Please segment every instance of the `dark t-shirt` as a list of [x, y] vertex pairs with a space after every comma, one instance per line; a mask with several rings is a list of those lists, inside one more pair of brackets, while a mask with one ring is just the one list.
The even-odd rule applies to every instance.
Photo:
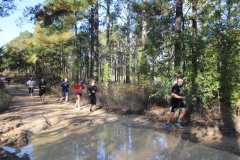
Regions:
[[46, 82], [44, 81], [45, 82], [40, 81], [38, 85], [39, 87], [39, 89], [44, 90], [46, 89]]
[[7, 81], [11, 81], [11, 78], [9, 77], [6, 78]]
[[63, 81], [61, 84], [62, 90], [64, 92], [68, 92], [68, 91], [70, 84], [67, 80], [67, 82]]
[[[180, 85], [176, 84], [172, 87], [172, 92], [170, 93], [174, 93], [180, 96], [183, 96], [183, 86], [178, 86]], [[171, 97], [171, 104], [180, 104], [182, 101], [182, 99], [178, 99], [178, 98]]]
[[95, 96], [97, 91], [97, 86], [89, 86], [88, 89], [89, 96]]

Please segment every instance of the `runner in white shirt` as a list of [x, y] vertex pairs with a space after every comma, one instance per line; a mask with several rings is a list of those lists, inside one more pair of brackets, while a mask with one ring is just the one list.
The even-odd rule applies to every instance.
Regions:
[[33, 96], [33, 91], [35, 83], [35, 82], [32, 78], [31, 76], [30, 80], [27, 81], [27, 83], [29, 91], [29, 95], [32, 96]]

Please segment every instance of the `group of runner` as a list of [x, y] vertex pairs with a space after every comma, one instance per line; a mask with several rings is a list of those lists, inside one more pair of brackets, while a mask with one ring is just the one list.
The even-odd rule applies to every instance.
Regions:
[[[170, 124], [171, 120], [174, 115], [177, 109], [181, 110], [176, 123], [176, 126], [180, 128], [184, 128], [182, 125], [182, 120], [185, 115], [187, 112], [187, 110], [184, 103], [185, 97], [183, 93], [183, 79], [181, 78], [177, 78], [177, 83], [172, 87], [171, 94], [171, 98], [170, 105], [169, 114], [167, 118], [166, 123], [165, 125], [166, 129], [170, 130], [173, 128]], [[92, 108], [96, 105], [96, 98], [97, 86], [95, 85], [95, 81], [92, 81], [90, 86], [87, 89], [88, 94], [91, 106], [90, 108], [90, 112], [93, 112]], [[76, 95], [76, 100], [75, 107], [80, 110], [80, 105], [82, 93], [83, 92], [85, 88], [82, 81], [79, 81], [79, 83], [74, 85], [73, 89]], [[61, 85], [62, 89], [62, 97], [60, 101], [63, 101], [68, 102], [69, 91], [70, 83], [69, 83], [67, 78], [66, 78], [62, 81]], [[38, 85], [39, 87], [39, 94], [41, 102], [45, 101], [46, 82], [42, 78]], [[31, 95], [32, 96], [35, 83], [31, 78], [27, 83], [27, 84], [29, 88], [29, 95]]]
[[[90, 112], [93, 112], [93, 107], [97, 106], [96, 105], [96, 97], [97, 87], [95, 81], [93, 80], [90, 85], [86, 91], [83, 83], [83, 81], [79, 81], [78, 83], [73, 86], [73, 91], [74, 91], [76, 96], [76, 100], [75, 107], [78, 109], [82, 108], [81, 107], [80, 102], [81, 104], [81, 97], [84, 91], [85, 91], [88, 93], [89, 100], [91, 105], [90, 108]], [[66, 77], [61, 83], [62, 92], [62, 96], [60, 100], [62, 102], [68, 102], [69, 97], [69, 93], [70, 83]], [[47, 100], [45, 100], [46, 86], [46, 81], [42, 78], [40, 82], [38, 84], [40, 101], [43, 102]], [[27, 84], [29, 91], [29, 96], [33, 96], [33, 90], [35, 85], [35, 81], [31, 78], [27, 81], [26, 85]]]

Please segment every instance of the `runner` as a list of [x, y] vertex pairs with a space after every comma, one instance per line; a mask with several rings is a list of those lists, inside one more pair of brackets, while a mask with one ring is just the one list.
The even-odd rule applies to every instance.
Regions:
[[63, 80], [61, 84], [62, 90], [62, 97], [60, 101], [64, 101], [64, 97], [65, 98], [65, 102], [69, 101], [68, 100], [69, 90], [70, 83], [69, 83], [67, 78], [65, 78], [64, 81]]
[[29, 95], [32, 96], [33, 96], [33, 91], [35, 83], [35, 82], [32, 78], [31, 76], [30, 80], [27, 81], [27, 85], [29, 90]]
[[183, 79], [178, 77], [177, 82], [172, 88], [171, 96], [170, 109], [166, 124], [165, 125], [166, 129], [170, 130], [173, 127], [170, 124], [171, 120], [174, 115], [176, 110], [178, 109], [180, 110], [180, 114], [176, 123], [174, 124], [177, 126], [182, 129], [184, 128], [181, 123], [182, 121], [182, 119], [185, 115], [187, 111], [187, 110], [183, 101], [186, 98], [183, 95]]
[[41, 102], [45, 101], [45, 97], [46, 87], [46, 83], [44, 79], [42, 78], [38, 85], [39, 87], [39, 92], [40, 100]]
[[77, 98], [76, 96], [76, 100], [75, 107], [78, 109], [80, 109], [80, 104], [81, 100], [82, 92], [84, 88], [83, 83], [82, 81], [79, 81], [79, 83], [75, 85], [74, 86], [74, 90], [76, 94]]
[[95, 81], [92, 81], [91, 84], [92, 85], [88, 87], [88, 92], [90, 103], [91, 103], [90, 112], [93, 112], [92, 108], [96, 106], [96, 98], [97, 86], [94, 84], [96, 84]]
[[8, 85], [10, 85], [11, 77], [7, 76], [6, 79]]

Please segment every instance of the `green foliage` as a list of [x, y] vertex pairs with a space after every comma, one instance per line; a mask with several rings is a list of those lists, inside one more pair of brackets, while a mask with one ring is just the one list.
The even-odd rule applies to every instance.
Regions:
[[31, 46], [28, 46], [25, 42], [27, 39], [32, 37], [32, 35], [30, 32], [26, 31], [21, 33], [19, 33], [21, 34], [9, 43], [6, 46], [3, 51], [3, 64], [1, 67], [6, 69], [15, 70], [23, 70], [29, 67], [34, 63], [33, 54], [28, 51], [31, 49]]
[[[60, 1], [47, 0], [42, 7], [35, 15], [37, 22], [34, 35], [27, 33], [22, 34], [5, 47], [1, 59], [1, 65], [2, 69], [7, 68], [14, 70], [31, 70], [28, 68], [34, 68], [35, 74], [39, 77], [48, 75], [54, 80], [58, 80], [66, 76], [70, 76], [74, 79], [86, 79], [90, 78], [92, 66], [97, 65], [95, 60], [99, 59], [99, 68], [95, 67], [95, 71], [102, 73], [100, 79], [106, 84], [114, 80], [120, 83], [125, 81], [128, 63], [130, 67], [130, 81], [150, 89], [151, 93], [144, 95], [139, 94], [140, 90], [139, 86], [134, 86], [110, 85], [102, 91], [105, 93], [102, 99], [107, 104], [125, 105], [124, 101], [129, 100], [132, 106], [142, 106], [151, 99], [160, 99], [163, 104], [167, 99], [174, 81], [179, 73], [183, 76], [187, 90], [187, 95], [190, 99], [195, 98], [199, 101], [200, 107], [209, 108], [214, 107], [212, 102], [218, 101], [221, 106], [240, 108], [239, 102], [240, 58], [240, 41], [239, 18], [240, 8], [238, 2], [232, 0], [230, 4], [215, 0], [206, 2], [205, 0], [198, 1], [197, 9], [196, 28], [194, 28], [192, 24], [194, 16], [192, 10], [193, 1], [184, 1], [183, 6], [183, 12], [184, 24], [182, 24], [181, 33], [178, 39], [175, 31], [176, 1], [164, 1], [160, 0], [156, 1], [130, 1], [130, 11], [129, 15], [124, 12], [128, 9], [125, 1], [111, 1], [110, 12], [110, 26], [106, 27], [105, 21], [106, 11], [105, 12], [106, 5], [105, 1], [98, 6], [102, 12], [98, 15], [94, 14], [98, 9], [95, 1], [68, 0]], [[175, 45], [177, 41], [179, 45], [176, 52]], [[95, 29], [99, 24], [101, 32]], [[151, 86], [157, 82], [157, 84], [152, 90]], [[175, 58], [177, 52], [180, 58]], [[130, 24], [126, 21], [130, 17]], [[127, 96], [134, 95], [132, 99]], [[107, 39], [107, 33], [109, 33], [109, 39]], [[177, 62], [179, 66], [174, 65]], [[99, 37], [99, 45], [97, 40]], [[122, 91], [126, 91], [126, 95]], [[143, 101], [139, 101], [142, 97]]]
[[0, 89], [1, 87], [0, 94], [0, 112], [1, 112], [5, 110], [9, 107], [10, 98], [9, 94], [5, 88], [2, 81], [0, 79]]
[[10, 16], [8, 15], [10, 15], [10, 11], [16, 9], [16, 6], [14, 4], [14, 0], [3, 0], [5, 1], [1, 1], [0, 4], [1, 8], [0, 9], [0, 17]]

